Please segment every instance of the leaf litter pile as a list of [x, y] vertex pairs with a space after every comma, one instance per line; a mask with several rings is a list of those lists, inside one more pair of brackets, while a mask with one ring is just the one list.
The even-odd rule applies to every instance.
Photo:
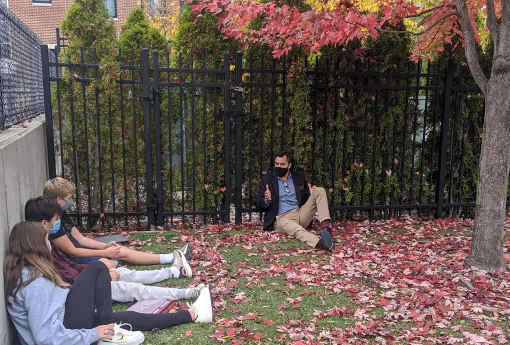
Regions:
[[[214, 321], [211, 325], [188, 324], [162, 331], [163, 337], [147, 337], [154, 344], [190, 343], [199, 344], [267, 344], [272, 343], [297, 344], [506, 344], [510, 338], [510, 273], [491, 273], [462, 266], [469, 252], [473, 221], [469, 219], [457, 219], [422, 221], [410, 218], [392, 219], [393, 220], [338, 223], [333, 224], [334, 235], [339, 242], [333, 253], [311, 249], [297, 240], [276, 232], [264, 233], [259, 226], [247, 223], [241, 226], [225, 225], [211, 225], [193, 229], [179, 229], [177, 236], [168, 241], [175, 247], [180, 243], [189, 242], [193, 249], [191, 264], [194, 274], [188, 285], [209, 284], [213, 298]], [[179, 280], [171, 280], [163, 286], [183, 286]], [[164, 236], [158, 235], [155, 242], [166, 242]], [[184, 303], [179, 303], [178, 308], [187, 309]], [[510, 240], [505, 242], [505, 248], [510, 247]], [[148, 241], [138, 241], [141, 246]]]

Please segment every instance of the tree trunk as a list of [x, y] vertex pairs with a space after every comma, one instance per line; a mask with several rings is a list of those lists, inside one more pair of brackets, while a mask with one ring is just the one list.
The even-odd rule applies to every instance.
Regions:
[[510, 72], [506, 68], [499, 71], [494, 67], [490, 78], [485, 96], [485, 114], [477, 191], [475, 219], [471, 251], [465, 262], [466, 267], [472, 266], [489, 271], [506, 271], [506, 265], [503, 258], [504, 229], [510, 166], [510, 98], [508, 94], [510, 87]]

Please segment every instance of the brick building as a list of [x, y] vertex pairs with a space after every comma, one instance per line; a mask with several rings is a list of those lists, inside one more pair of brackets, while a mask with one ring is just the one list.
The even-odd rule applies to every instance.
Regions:
[[[72, 4], [74, 0], [0, 0], [0, 2], [6, 4], [10, 11], [14, 14], [32, 31], [46, 44], [52, 45], [56, 43], [56, 28], [60, 26], [61, 21], [63, 20], [68, 9]], [[112, 17], [115, 21], [118, 35], [120, 34], [121, 28], [130, 12], [135, 8], [139, 7], [138, 0], [105, 0], [108, 9]]]

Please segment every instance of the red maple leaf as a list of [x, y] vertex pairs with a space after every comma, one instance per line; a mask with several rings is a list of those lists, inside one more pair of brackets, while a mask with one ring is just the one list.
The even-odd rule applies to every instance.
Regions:
[[257, 318], [259, 314], [257, 313], [250, 313], [245, 316], [244, 317], [245, 320], [253, 320]]
[[226, 335], [230, 337], [232, 337], [236, 332], [235, 328], [228, 328], [226, 331]]
[[259, 332], [253, 335], [253, 337], [254, 339], [259, 340], [265, 337]]
[[276, 323], [272, 321], [267, 319], [268, 318], [263, 318], [263, 323], [267, 325], [270, 325], [271, 326], [275, 324]]

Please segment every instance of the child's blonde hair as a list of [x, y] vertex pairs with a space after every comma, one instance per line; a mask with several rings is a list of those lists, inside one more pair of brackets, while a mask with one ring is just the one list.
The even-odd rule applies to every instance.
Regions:
[[56, 177], [47, 181], [44, 186], [43, 195], [50, 199], [55, 200], [59, 197], [64, 199], [70, 194], [74, 194], [76, 189], [72, 183], [67, 180], [60, 177]]

